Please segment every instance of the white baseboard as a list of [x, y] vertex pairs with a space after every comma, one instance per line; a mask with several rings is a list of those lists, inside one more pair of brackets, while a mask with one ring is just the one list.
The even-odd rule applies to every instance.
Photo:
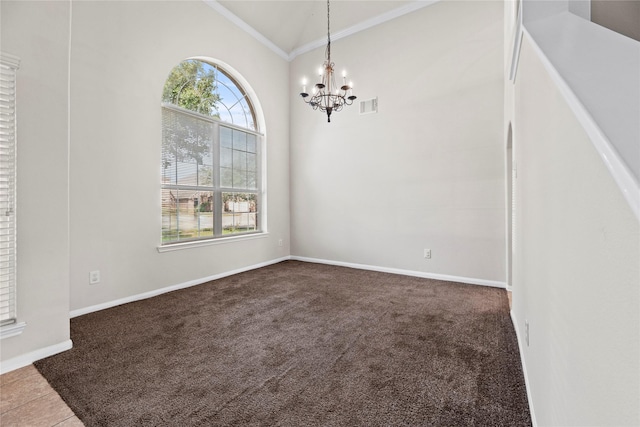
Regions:
[[312, 258], [296, 256], [291, 256], [290, 259], [300, 261], [324, 264], [340, 266], [358, 269], [382, 272], [431, 279], [455, 282], [501, 288], [506, 289], [506, 283], [497, 281], [457, 276], [400, 269], [352, 263], [330, 260]]
[[[300, 261], [348, 267], [352, 268], [440, 280], [502, 288], [506, 288], [506, 284], [502, 282], [456, 276], [438, 274], [360, 264], [313, 258], [294, 256], [286, 256], [280, 258], [198, 279], [108, 302], [76, 310], [70, 312], [71, 318], [128, 303], [149, 298], [169, 292], [194, 286], [214, 280], [240, 273], [256, 269], [288, 260], [296, 260]], [[38, 360], [54, 355], [72, 348], [72, 341], [68, 340], [61, 343], [36, 350], [3, 362], [0, 367], [0, 374], [12, 371], [30, 364]], [[535, 420], [523, 358], [523, 367], [531, 411], [535, 426]], [[522, 358], [522, 350], [519, 335], [518, 341], [520, 352]], [[512, 321], [516, 322], [512, 313]]]
[[0, 365], [0, 375], [29, 365], [36, 361], [62, 352], [71, 349], [73, 345], [71, 340], [66, 340], [66, 341], [50, 346], [39, 349], [16, 357], [2, 362]]
[[525, 361], [524, 357], [522, 341], [519, 333], [518, 324], [516, 317], [512, 309], [510, 315], [516, 334], [521, 362], [525, 383], [530, 413], [533, 427], [537, 427], [538, 425], [536, 420], [532, 397]]
[[341, 266], [359, 269], [383, 272], [425, 278], [448, 281], [501, 288], [506, 288], [506, 283], [481, 279], [430, 273], [384, 267], [375, 266], [312, 258], [295, 256], [286, 256], [280, 258], [253, 265], [182, 283], [127, 297], [71, 311], [70, 316], [71, 318], [132, 302], [149, 298], [173, 291], [186, 288], [240, 273], [263, 267], [287, 260], [291, 260]]
[[71, 311], [69, 316], [72, 318], [124, 304], [149, 298], [170, 292], [194, 286], [225, 277], [263, 267], [290, 259], [290, 256], [284, 257], [245, 267], [238, 269], [229, 271], [206, 277], [197, 279], [182, 283], [127, 297], [107, 302]]

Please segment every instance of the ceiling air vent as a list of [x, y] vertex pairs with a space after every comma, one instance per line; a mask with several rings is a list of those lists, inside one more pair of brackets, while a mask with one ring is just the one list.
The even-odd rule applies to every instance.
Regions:
[[378, 111], [378, 100], [377, 98], [378, 97], [363, 101], [360, 101], [360, 114], [366, 114], [377, 113]]

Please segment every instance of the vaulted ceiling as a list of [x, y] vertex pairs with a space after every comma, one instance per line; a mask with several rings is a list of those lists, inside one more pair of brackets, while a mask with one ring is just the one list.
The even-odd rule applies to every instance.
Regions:
[[[258, 38], [262, 37], [276, 48], [282, 56], [293, 57], [298, 54], [326, 43], [327, 27], [327, 2], [323, 0], [203, 0], [208, 4], [236, 23], [255, 33]], [[332, 0], [330, 4], [331, 16], [331, 29], [332, 41], [342, 37], [432, 4], [435, 0]]]

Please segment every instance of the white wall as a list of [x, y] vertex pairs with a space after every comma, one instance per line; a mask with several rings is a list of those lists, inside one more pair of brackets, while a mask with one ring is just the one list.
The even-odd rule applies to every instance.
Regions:
[[[71, 18], [68, 2], [1, 2], [2, 21], [2, 51], [21, 57], [18, 94], [18, 254], [19, 320], [28, 322], [24, 334], [1, 341], [3, 372], [69, 346], [69, 312], [274, 260], [289, 255], [289, 135], [288, 108], [282, 108], [282, 99], [288, 99], [289, 64], [216, 13], [203, 2], [73, 2]], [[169, 71], [182, 60], [195, 55], [213, 58], [228, 64], [246, 80], [257, 96], [264, 115], [266, 133], [268, 233], [264, 237], [158, 254], [160, 239], [160, 196], [161, 92]], [[90, 286], [88, 277], [90, 270], [101, 270], [101, 284]], [[67, 113], [70, 108], [70, 139]], [[69, 69], [71, 77], [69, 100]]]
[[23, 334], [2, 340], [0, 344], [0, 357], [3, 372], [50, 353], [69, 347], [69, 284], [68, 131], [68, 71], [69, 3], [64, 1], [50, 2], [16, 2], [3, 0], [0, 4], [0, 50], [18, 56], [21, 61], [17, 79], [17, 160], [17, 213], [18, 235], [17, 246], [18, 320], [27, 324]]
[[638, 122], [640, 112], [640, 42], [591, 22], [587, 13], [581, 13], [576, 2], [565, 0], [553, 1], [523, 0], [524, 18], [524, 27], [558, 77], [564, 94], [569, 93], [570, 105], [607, 162], [618, 185], [622, 188], [626, 198], [638, 218], [640, 218], [640, 129]]
[[[303, 104], [299, 96], [301, 79], [305, 75], [313, 83], [324, 56], [324, 48], [296, 57], [291, 66], [291, 195], [292, 255], [501, 282], [505, 282], [504, 227], [505, 218], [502, 131], [503, 86], [503, 11], [501, 2], [453, 1], [439, 3], [341, 40], [332, 43], [332, 55], [339, 74], [345, 66], [354, 82], [354, 93], [362, 100], [379, 97], [379, 114], [359, 115], [357, 104], [333, 115], [330, 125], [322, 114]], [[432, 249], [432, 259], [428, 261], [423, 258], [423, 248]]]
[[640, 127], [638, 123], [640, 114], [640, 42], [624, 36], [569, 13], [564, 13], [543, 20], [524, 24], [531, 36], [589, 113], [614, 148], [635, 181], [633, 186], [638, 192], [640, 179]]
[[[517, 213], [515, 239], [513, 313], [520, 339], [537, 422], [540, 426], [603, 425], [640, 425], [640, 227], [637, 219], [585, 132], [547, 72], [529, 40], [525, 36], [515, 85], [514, 142], [518, 171], [516, 183]], [[526, 320], [530, 326], [530, 346], [524, 343]]]
[[[72, 80], [71, 85], [71, 309], [75, 310], [269, 261], [289, 254], [288, 155], [289, 126], [287, 105], [289, 64], [225, 19], [203, 2], [107, 2], [74, 2], [73, 17], [71, 63]], [[164, 82], [170, 70], [182, 60], [193, 56], [202, 56], [217, 59], [231, 66], [246, 79], [256, 93], [265, 115], [267, 136], [268, 236], [258, 239], [230, 242], [172, 252], [158, 253], [156, 248], [160, 242], [160, 203], [161, 95]], [[100, 269], [102, 281], [97, 285], [89, 285], [89, 273]], [[283, 247], [278, 246], [278, 239], [284, 239]]]

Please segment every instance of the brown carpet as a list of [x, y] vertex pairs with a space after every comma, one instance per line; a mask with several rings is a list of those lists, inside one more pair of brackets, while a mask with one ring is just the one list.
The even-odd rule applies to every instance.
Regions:
[[197, 286], [75, 318], [70, 322], [74, 349], [35, 363], [37, 368], [87, 426], [484, 426], [527, 426], [531, 424], [515, 334], [509, 316], [507, 296], [505, 290], [293, 261], [289, 261]]

